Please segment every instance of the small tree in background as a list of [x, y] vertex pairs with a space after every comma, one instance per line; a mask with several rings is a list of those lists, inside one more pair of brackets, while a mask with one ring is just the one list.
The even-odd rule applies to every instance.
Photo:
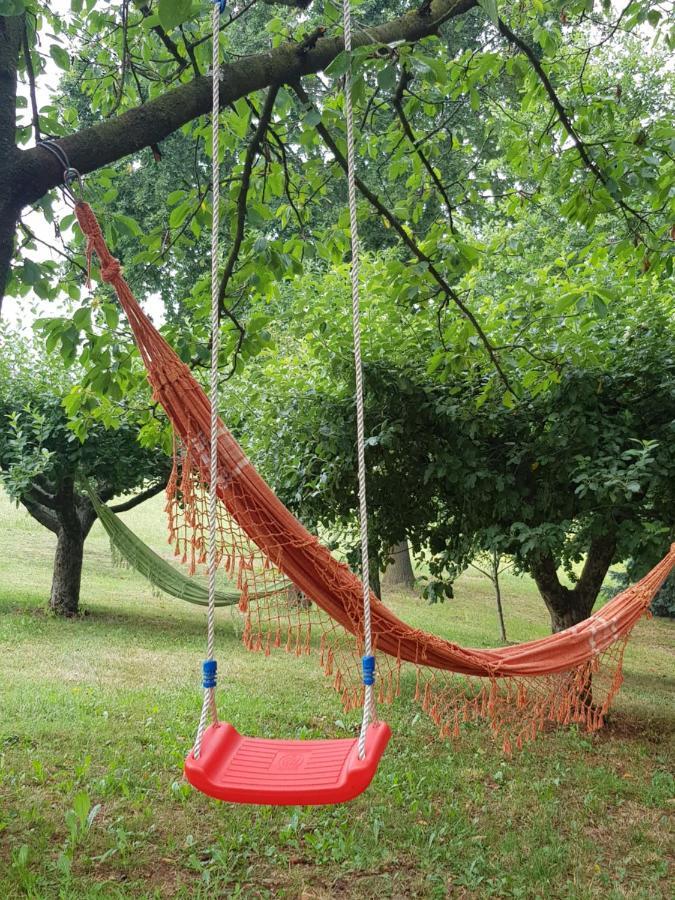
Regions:
[[502, 642], [507, 643], [507, 637], [503, 610], [500, 579], [500, 576], [514, 566], [512, 561], [502, 564], [502, 557], [496, 549], [491, 551], [480, 555], [470, 564], [472, 568], [479, 572], [489, 579], [494, 589], [497, 610], [500, 630], [500, 637]]
[[87, 496], [77, 489], [78, 475], [83, 474], [92, 480], [100, 496], [106, 501], [119, 494], [131, 492], [149, 482], [151, 486], [132, 499], [114, 508], [118, 511], [129, 509], [161, 490], [166, 480], [168, 460], [160, 451], [144, 449], [137, 441], [137, 427], [125, 421], [123, 407], [115, 430], [107, 430], [101, 422], [92, 424], [82, 443], [69, 426], [63, 400], [77, 375], [76, 369], [66, 375], [58, 359], [37, 355], [30, 343], [14, 334], [0, 335], [0, 478], [10, 497], [25, 508], [35, 520], [55, 534], [57, 538], [49, 606], [55, 614], [67, 616], [77, 615], [79, 608], [84, 543], [97, 516]]

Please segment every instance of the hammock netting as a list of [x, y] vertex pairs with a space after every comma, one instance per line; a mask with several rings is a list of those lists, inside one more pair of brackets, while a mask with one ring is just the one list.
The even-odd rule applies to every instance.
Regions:
[[[82, 478], [82, 485], [88, 495], [99, 520], [109, 537], [115, 563], [131, 567], [147, 579], [155, 591], [166, 594], [193, 604], [206, 607], [208, 603], [208, 590], [206, 584], [184, 574], [148, 546], [102, 501], [88, 480]], [[216, 591], [216, 607], [233, 606], [239, 602], [240, 591], [232, 587]]]
[[[403, 668], [415, 671], [415, 698], [438, 726], [441, 737], [458, 737], [463, 723], [485, 719], [507, 753], [533, 738], [550, 724], [578, 724], [588, 731], [598, 730], [622, 682], [622, 659], [628, 637], [675, 564], [675, 544], [668, 555], [639, 582], [618, 595], [588, 619], [562, 632], [515, 646], [493, 649], [472, 649], [410, 627], [372, 595], [372, 633], [378, 668], [378, 701], [390, 702], [400, 693]], [[320, 662], [348, 710], [361, 706], [363, 698], [360, 661], [363, 645], [362, 582], [288, 511], [255, 469], [222, 421], [218, 441], [218, 560], [240, 592], [239, 607], [245, 618], [243, 637], [247, 649], [269, 653], [278, 646], [301, 655], [318, 646]], [[210, 405], [206, 393], [140, 308], [123, 277], [119, 262], [110, 254], [94, 214], [88, 205], [79, 201], [75, 212], [87, 240], [87, 256], [98, 255], [102, 280], [112, 285], [130, 322], [155, 398], [165, 409], [177, 437], [173, 471], [167, 487], [170, 540], [193, 569], [206, 560], [207, 532], [206, 498], [210, 459]]]

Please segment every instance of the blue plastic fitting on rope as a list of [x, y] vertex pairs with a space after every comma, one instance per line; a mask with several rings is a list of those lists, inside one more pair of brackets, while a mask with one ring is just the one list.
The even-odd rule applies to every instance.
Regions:
[[217, 680], [217, 664], [216, 660], [205, 660], [202, 667], [203, 675], [203, 685], [204, 689], [215, 688]]
[[223, 14], [225, 10], [226, 6], [226, 0], [213, 0], [213, 3], [219, 5], [219, 10], [221, 14]]
[[375, 657], [371, 655], [362, 656], [363, 680], [364, 685], [371, 686], [375, 683]]

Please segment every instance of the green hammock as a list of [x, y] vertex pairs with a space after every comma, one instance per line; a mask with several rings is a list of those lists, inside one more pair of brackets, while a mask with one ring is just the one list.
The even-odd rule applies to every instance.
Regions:
[[[88, 480], [81, 478], [82, 486], [88, 495], [100, 521], [109, 536], [112, 545], [123, 561], [142, 575], [157, 589], [172, 596], [190, 603], [203, 606], [208, 606], [208, 593], [206, 585], [198, 580], [185, 575], [150, 548], [99, 498]], [[240, 598], [240, 592], [233, 588], [216, 592], [216, 606], [222, 607], [237, 604]]]

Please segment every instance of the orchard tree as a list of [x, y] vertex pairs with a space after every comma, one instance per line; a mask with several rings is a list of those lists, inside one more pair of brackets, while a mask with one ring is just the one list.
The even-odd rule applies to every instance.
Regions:
[[[479, 368], [457, 372], [429, 367], [428, 347], [435, 333], [413, 314], [401, 314], [381, 273], [388, 265], [382, 258], [364, 260], [364, 283], [372, 285], [364, 305], [366, 444], [372, 560], [385, 560], [393, 547], [407, 538], [415, 552], [427, 560], [432, 576], [425, 589], [431, 601], [451, 596], [452, 581], [480, 552], [508, 556], [535, 580], [556, 631], [575, 624], [590, 614], [610, 565], [629, 559], [637, 572], [651, 566], [667, 551], [675, 525], [675, 472], [672, 449], [675, 414], [675, 337], [672, 296], [650, 291], [608, 311], [569, 338], [576, 348], [559, 337], [559, 378], [554, 386], [509, 404], [483, 393], [485, 376]], [[256, 459], [283, 499], [307, 523], [338, 534], [349, 528], [357, 511], [352, 363], [349, 356], [347, 271], [343, 271], [341, 299], [338, 275], [296, 292], [277, 351], [261, 355], [242, 382], [237, 428], [247, 435]], [[532, 359], [531, 372], [548, 363]]]
[[104, 501], [147, 485], [143, 491], [112, 508], [119, 512], [130, 509], [163, 489], [168, 472], [168, 459], [161, 451], [144, 449], [137, 441], [137, 428], [120, 420], [115, 429], [108, 429], [100, 422], [89, 429], [85, 440], [81, 441], [71, 428], [63, 404], [64, 393], [75, 374], [71, 371], [67, 379], [61, 361], [46, 365], [32, 346], [15, 334], [2, 334], [0, 345], [0, 481], [11, 498], [24, 507], [33, 518], [57, 536], [49, 606], [58, 615], [75, 616], [79, 608], [84, 543], [97, 516], [85, 491], [78, 488], [78, 481], [83, 475], [90, 479]]

